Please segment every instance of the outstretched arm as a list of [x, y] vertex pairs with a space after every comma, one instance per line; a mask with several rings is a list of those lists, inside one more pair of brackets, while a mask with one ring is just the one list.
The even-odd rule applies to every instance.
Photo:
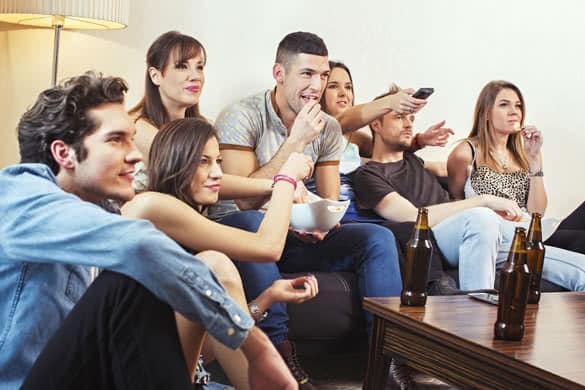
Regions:
[[220, 191], [220, 199], [229, 199], [227, 200], [254, 197], [268, 197], [272, 192], [272, 185], [273, 181], [269, 179], [250, 178], [236, 175], [224, 174], [222, 178], [222, 183]]
[[[470, 208], [479, 207], [487, 207], [493, 210], [507, 219], [514, 220], [521, 218], [522, 212], [518, 206], [514, 201], [489, 195], [481, 195], [475, 197], [458, 201], [439, 204], [428, 207], [428, 218], [429, 226], [432, 227], [457, 213]], [[417, 209], [413, 204], [395, 192], [389, 194], [385, 197], [376, 205], [375, 210], [379, 215], [389, 220], [399, 222], [416, 221]]]
[[[124, 205], [122, 212], [124, 216], [149, 220], [159, 229], [184, 246], [196, 252], [204, 250], [217, 250], [231, 257], [246, 261], [272, 262], [280, 259], [288, 231], [294, 188], [292, 184], [285, 181], [275, 182], [270, 205], [257, 232], [250, 232], [217, 223], [206, 218], [187, 204], [170, 195], [153, 192], [146, 192], [136, 196], [133, 200]], [[311, 159], [301, 154], [293, 153], [280, 172], [297, 180], [309, 174], [312, 166]]]
[[426, 104], [426, 100], [413, 98], [411, 95], [415, 91], [412, 89], [407, 89], [374, 101], [354, 106], [348, 109], [336, 117], [339, 122], [344, 134], [352, 132], [366, 126], [374, 120], [392, 111], [400, 114], [418, 112]]
[[290, 279], [281, 279], [277, 280], [267, 289], [262, 292], [253, 302], [257, 305], [260, 312], [265, 312], [272, 304], [280, 302], [295, 303], [301, 303], [313, 298], [318, 294], [318, 283], [316, 278], [311, 275]]
[[[228, 297], [207, 266], [185, 251], [168, 237], [159, 231], [150, 222], [131, 220], [108, 213], [96, 206], [63, 191], [47, 180], [30, 180], [31, 174], [17, 175], [6, 178], [0, 172], [0, 212], [3, 216], [1, 234], [0, 251], [6, 255], [0, 257], [1, 262], [55, 263], [94, 266], [123, 274], [139, 282], [164, 302], [193, 322], [199, 323], [224, 344], [232, 348], [238, 347], [246, 336], [252, 320]], [[242, 319], [238, 322], [234, 321], [237, 315]]]
[[413, 139], [411, 146], [411, 151], [414, 152], [423, 148], [427, 146], [437, 146], [444, 147], [446, 144], [450, 136], [454, 134], [454, 131], [450, 128], [444, 127], [447, 121], [444, 120], [432, 125], [427, 129], [423, 132], [418, 133]]

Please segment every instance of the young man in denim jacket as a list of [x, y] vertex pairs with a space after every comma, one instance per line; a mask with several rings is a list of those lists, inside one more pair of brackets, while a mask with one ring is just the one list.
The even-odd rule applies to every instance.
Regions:
[[[249, 362], [251, 387], [295, 388], [294, 380], [271, 343], [253, 324], [251, 318], [232, 301], [206, 265], [188, 253], [146, 221], [129, 220], [103, 210], [97, 205], [109, 199], [127, 201], [134, 196], [132, 185], [134, 165], [142, 159], [133, 142], [134, 128], [124, 109], [123, 100], [127, 88], [124, 80], [87, 73], [41, 93], [32, 108], [23, 115], [18, 127], [21, 163], [0, 171], [0, 324], [0, 388], [141, 388], [192, 388], [180, 339], [192, 336], [197, 349], [205, 330], [230, 348], [241, 347]], [[200, 326], [198, 334], [180, 335], [175, 321], [176, 311]], [[92, 283], [91, 266], [106, 270]], [[224, 255], [208, 252], [197, 255], [202, 258]]]

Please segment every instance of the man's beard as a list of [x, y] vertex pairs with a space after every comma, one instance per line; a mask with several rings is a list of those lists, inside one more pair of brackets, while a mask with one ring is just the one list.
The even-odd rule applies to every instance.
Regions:
[[409, 151], [411, 148], [411, 140], [409, 139], [410, 140], [405, 140], [403, 141], [399, 140], [395, 142], [392, 142], [390, 146], [393, 150], [400, 151]]

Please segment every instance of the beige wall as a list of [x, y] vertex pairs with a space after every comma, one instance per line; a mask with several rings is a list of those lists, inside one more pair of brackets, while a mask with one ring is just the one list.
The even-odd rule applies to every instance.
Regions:
[[[405, 87], [433, 86], [436, 90], [427, 108], [417, 117], [417, 127], [422, 129], [443, 118], [456, 132], [455, 140], [468, 134], [475, 98], [484, 84], [491, 79], [507, 79], [514, 82], [523, 90], [527, 104], [527, 123], [537, 125], [544, 133], [545, 177], [550, 199], [549, 215], [563, 216], [585, 198], [585, 186], [579, 156], [585, 144], [581, 112], [585, 98], [585, 80], [582, 75], [585, 68], [585, 2], [578, 0], [557, 0], [554, 4], [524, 0], [469, 1], [465, 0], [385, 0], [357, 3], [351, 0], [290, 2], [255, 0], [240, 2], [209, 0], [131, 1], [130, 26], [125, 30], [109, 32], [64, 32], [62, 36], [59, 79], [93, 69], [123, 77], [130, 83], [129, 106], [137, 101], [142, 91], [145, 51], [154, 38], [167, 30], [176, 29], [201, 39], [208, 51], [207, 81], [202, 100], [202, 112], [212, 119], [229, 102], [272, 85], [271, 67], [277, 42], [288, 32], [299, 30], [312, 31], [322, 36], [328, 44], [331, 58], [344, 60], [352, 69], [358, 103], [381, 93], [392, 80]], [[18, 161], [15, 127], [20, 115], [50, 81], [53, 36], [51, 30], [19, 29], [0, 23], [0, 136], [0, 167]], [[430, 159], [446, 158], [446, 150], [423, 150], [423, 156]]]

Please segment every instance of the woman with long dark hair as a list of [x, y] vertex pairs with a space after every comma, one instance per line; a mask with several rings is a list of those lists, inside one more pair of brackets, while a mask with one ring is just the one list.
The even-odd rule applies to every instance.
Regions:
[[[293, 153], [274, 178], [270, 205], [257, 232], [250, 232], [220, 224], [206, 218], [205, 208], [217, 202], [223, 182], [223, 176], [220, 165], [221, 160], [215, 128], [203, 118], [186, 118], [168, 122], [154, 137], [150, 150], [149, 159], [151, 165], [147, 190], [124, 205], [122, 212], [124, 216], [150, 220], [158, 228], [194, 254], [204, 250], [216, 250], [241, 261], [268, 262], [278, 261], [282, 253], [288, 231], [294, 191], [297, 182], [310, 175], [312, 170], [312, 160], [303, 154]], [[314, 277], [309, 276], [290, 280], [278, 280], [249, 305], [255, 320], [261, 320], [264, 312], [275, 302], [299, 303], [316, 296], [318, 283]], [[224, 361], [220, 360], [230, 379], [237, 388], [248, 388], [246, 365], [243, 355], [231, 353], [215, 342], [213, 354], [221, 355]], [[237, 286], [225, 286], [227, 290], [242, 306], [246, 305], [245, 297], [239, 292], [243, 291], [240, 281]], [[196, 354], [186, 357], [192, 371], [197, 358]], [[178, 327], [193, 326], [178, 315]], [[233, 267], [232, 263], [219, 265], [223, 267]]]

